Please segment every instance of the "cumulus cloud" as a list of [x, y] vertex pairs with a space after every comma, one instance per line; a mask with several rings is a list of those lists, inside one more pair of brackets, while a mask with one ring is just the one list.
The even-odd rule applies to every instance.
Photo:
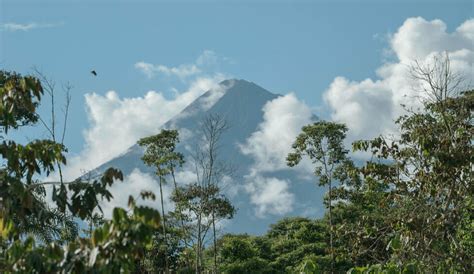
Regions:
[[384, 84], [379, 81], [374, 81], [367, 79], [361, 82], [351, 82], [343, 77], [336, 77], [323, 98], [328, 102], [332, 109], [332, 119], [339, 122], [344, 122], [351, 129], [351, 133], [357, 136], [373, 136], [382, 132], [386, 126], [392, 122], [393, 113], [392, 94], [391, 90], [387, 88]]
[[390, 42], [393, 51], [401, 62], [410, 62], [414, 60], [422, 60], [434, 52], [444, 52], [442, 51], [455, 52], [464, 49], [468, 49], [472, 50], [473, 46], [474, 19], [468, 20], [451, 33], [448, 33], [446, 24], [442, 21], [437, 19], [436, 20], [428, 21], [420, 17], [407, 19], [393, 36]]
[[262, 218], [268, 214], [281, 215], [291, 212], [293, 208], [294, 200], [294, 195], [289, 190], [289, 182], [285, 180], [281, 180], [273, 177], [267, 178], [259, 176], [254, 176], [251, 180], [245, 187], [246, 191], [250, 194], [250, 202], [256, 206], [256, 216]]
[[147, 76], [148, 78], [152, 78], [158, 75], [171, 76], [175, 76], [183, 80], [188, 77], [200, 74], [203, 70], [203, 68], [215, 65], [218, 63], [219, 59], [215, 52], [209, 50], [205, 50], [195, 61], [194, 63], [188, 64], [183, 64], [175, 67], [171, 67], [160, 64], [154, 64], [143, 61], [137, 62], [134, 67], [139, 70]]
[[6, 23], [0, 24], [0, 30], [8, 31], [11, 32], [22, 31], [24, 32], [29, 31], [34, 29], [45, 28], [51, 28], [55, 27], [60, 26], [64, 23], [38, 23], [34, 22], [25, 24], [17, 23], [9, 22], [11, 23]]
[[313, 115], [310, 108], [303, 102], [299, 100], [293, 92], [284, 96], [281, 96], [265, 104], [263, 108], [263, 121], [255, 132], [247, 139], [245, 144], [240, 145], [240, 149], [243, 154], [252, 156], [255, 162], [252, 173], [274, 171], [286, 168], [286, 156], [291, 150], [291, 146], [304, 125], [311, 123]]
[[[159, 188], [159, 183], [156, 177], [150, 174], [141, 172], [139, 169], [134, 169], [130, 174], [126, 176], [122, 182], [115, 182], [109, 190], [113, 194], [113, 199], [110, 201], [105, 201], [101, 202], [101, 206], [104, 213], [104, 218], [111, 218], [112, 211], [114, 207], [118, 207], [127, 208], [129, 196], [134, 197], [137, 202], [137, 204], [152, 207], [161, 211], [160, 195]], [[173, 188], [170, 184], [163, 184], [163, 191], [165, 213], [171, 210], [175, 207], [174, 206], [170, 199]], [[150, 191], [155, 194], [156, 198], [155, 200], [141, 200], [140, 195], [141, 191]]]
[[[265, 173], [286, 169], [286, 157], [291, 150], [291, 146], [304, 125], [311, 123], [313, 116], [311, 110], [305, 103], [298, 100], [294, 93], [279, 97], [265, 104], [263, 108], [263, 121], [255, 132], [247, 139], [245, 144], [240, 144], [240, 149], [243, 154], [251, 156], [255, 162], [246, 178], [245, 190], [250, 196], [250, 202], [256, 206], [255, 211], [257, 217], [263, 217], [267, 214], [278, 215], [282, 215], [292, 211], [294, 202], [294, 196], [291, 192], [289, 187], [290, 181], [286, 180], [282, 180], [274, 177], [266, 177]], [[305, 161], [302, 167], [311, 169]]]
[[415, 60], [426, 65], [433, 64], [435, 57], [446, 51], [449, 56], [452, 70], [456, 73], [465, 74], [468, 83], [474, 79], [472, 64], [474, 60], [474, 19], [467, 20], [452, 32], [448, 33], [446, 24], [440, 20], [428, 21], [420, 17], [407, 19], [401, 26], [389, 39], [389, 51], [395, 56], [395, 61], [386, 62], [376, 70], [378, 79], [366, 79], [359, 82], [350, 80], [344, 77], [336, 77], [325, 92], [324, 99], [331, 109], [331, 118], [336, 121], [345, 123], [349, 128], [349, 139], [370, 138], [380, 134], [396, 134], [393, 121], [405, 112], [400, 104], [404, 104], [412, 108], [422, 107], [420, 97], [424, 97], [415, 86], [420, 85], [410, 76], [409, 69]]
[[84, 131], [85, 145], [81, 153], [74, 157], [69, 158], [64, 172], [66, 179], [75, 179], [85, 171], [93, 169], [123, 152], [135, 143], [139, 138], [157, 133], [161, 126], [184, 109], [188, 105], [205, 92], [219, 87], [219, 82], [223, 80], [224, 75], [217, 75], [213, 77], [203, 78], [199, 77], [191, 83], [189, 88], [172, 99], [166, 99], [161, 92], [149, 91], [143, 97], [127, 98], [122, 98], [114, 91], [110, 91], [103, 95], [94, 93], [86, 94], [86, 110], [89, 120], [90, 127]]

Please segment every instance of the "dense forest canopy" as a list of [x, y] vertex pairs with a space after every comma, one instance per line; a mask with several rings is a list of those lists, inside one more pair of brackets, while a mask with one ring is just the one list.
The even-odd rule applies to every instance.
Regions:
[[[186, 159], [175, 150], [180, 137], [176, 130], [163, 130], [158, 134], [141, 139], [138, 144], [146, 149], [142, 161], [154, 169], [160, 185], [159, 200], [161, 211], [142, 205], [139, 200], [155, 200], [155, 193], [144, 191], [137, 197], [129, 196], [128, 208], [114, 208], [111, 219], [103, 218], [100, 201], [114, 199], [108, 189], [123, 179], [122, 171], [112, 168], [97, 176], [83, 176], [73, 181], [49, 181], [45, 178], [66, 163], [66, 147], [56, 138], [34, 140], [23, 145], [10, 138], [9, 133], [41, 122], [36, 110], [44, 96], [43, 82], [39, 78], [6, 71], [0, 71], [0, 113], [2, 165], [0, 171], [0, 271], [7, 273], [238, 273], [435, 273], [469, 273], [473, 271], [474, 245], [473, 121], [474, 91], [464, 87], [462, 79], [451, 73], [447, 56], [433, 70], [420, 66], [412, 67], [412, 75], [423, 83], [422, 110], [409, 109], [396, 122], [400, 134], [396, 136], [380, 136], [374, 139], [355, 141], [350, 148], [344, 147], [347, 125], [326, 121], [319, 121], [303, 127], [287, 159], [288, 166], [295, 166], [306, 156], [313, 163], [315, 180], [328, 188], [325, 204], [328, 210], [322, 219], [312, 219], [300, 217], [285, 218], [272, 225], [266, 234], [260, 236], [227, 234], [219, 238], [216, 232], [216, 223], [232, 217], [236, 210], [221, 189], [221, 180], [228, 170], [219, 156], [219, 137], [226, 128], [225, 122], [218, 116], [207, 117], [203, 124], [204, 144], [195, 151], [193, 159]], [[194, 183], [184, 184], [176, 180], [175, 173], [187, 160], [195, 165], [196, 178]], [[162, 185], [172, 183], [174, 187], [172, 197], [175, 207], [169, 214], [164, 211]], [[372, 158], [362, 161], [353, 159], [351, 150], [368, 152]], [[88, 228], [80, 231], [78, 221], [88, 224]]]

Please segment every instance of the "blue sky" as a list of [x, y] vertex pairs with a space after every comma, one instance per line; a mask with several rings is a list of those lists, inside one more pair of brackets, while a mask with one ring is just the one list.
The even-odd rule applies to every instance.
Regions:
[[[172, 87], [182, 91], [189, 84], [189, 80], [160, 75], [150, 78], [134, 67], [140, 61], [174, 67], [184, 64], [192, 64], [206, 49], [215, 53], [214, 61], [201, 68], [203, 75], [211, 75], [218, 72], [233, 77], [252, 81], [273, 92], [283, 94], [293, 91], [303, 101], [317, 111], [323, 106], [322, 96], [336, 76], [342, 75], [350, 80], [359, 81], [369, 77], [376, 79], [375, 71], [383, 62], [395, 58], [388, 49], [388, 37], [398, 29], [408, 17], [421, 16], [427, 20], [440, 19], [447, 25], [447, 31], [451, 32], [473, 15], [472, 1], [350, 1], [226, 1], [222, 2], [206, 1], [180, 2], [146, 1], [50, 1], [34, 2], [1, 0], [0, 24], [4, 27], [0, 30], [0, 66], [4, 69], [27, 73], [35, 66], [59, 83], [68, 81], [74, 86], [69, 128], [66, 144], [73, 153], [79, 153], [84, 145], [83, 131], [88, 128], [84, 94], [94, 92], [102, 94], [114, 89], [120, 97], [140, 97], [150, 90], [162, 91], [169, 98], [173, 97]], [[6, 24], [20, 24], [29, 29], [12, 31], [6, 28]], [[94, 77], [88, 72], [95, 68], [99, 77]]]

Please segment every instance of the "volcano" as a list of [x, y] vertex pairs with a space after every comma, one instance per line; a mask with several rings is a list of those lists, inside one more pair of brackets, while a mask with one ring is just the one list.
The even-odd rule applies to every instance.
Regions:
[[[204, 118], [210, 115], [218, 115], [224, 118], [229, 128], [223, 134], [220, 140], [219, 158], [235, 167], [231, 181], [223, 190], [237, 210], [233, 219], [224, 222], [221, 229], [221, 233], [237, 233], [262, 234], [267, 230], [269, 225], [284, 217], [294, 216], [321, 217], [324, 213], [323, 197], [324, 189], [316, 185], [312, 176], [303, 176], [290, 168], [276, 171], [264, 172], [263, 175], [276, 179], [268, 181], [266, 191], [271, 192], [279, 191], [282, 186], [277, 182], [287, 182], [285, 190], [291, 197], [292, 204], [279, 203], [280, 211], [285, 213], [258, 214], [255, 203], [252, 199], [252, 180], [249, 176], [255, 161], [252, 157], [243, 153], [241, 147], [252, 134], [259, 129], [259, 125], [264, 121], [264, 105], [282, 96], [270, 92], [254, 83], [244, 80], [231, 79], [221, 82], [218, 88], [212, 89], [200, 96], [177, 115], [163, 125], [157, 125], [158, 128], [177, 129], [180, 133], [180, 142], [176, 149], [184, 154], [185, 158], [189, 158], [191, 152], [189, 150], [201, 137], [198, 132]], [[100, 173], [110, 167], [121, 169], [125, 177], [136, 172], [154, 177], [152, 169], [144, 164], [141, 160], [144, 150], [139, 145], [133, 145], [120, 155], [96, 168], [93, 172]], [[184, 178], [192, 172], [192, 170], [183, 170], [181, 176], [177, 173], [177, 178]], [[262, 193], [263, 200], [266, 193]], [[156, 208], [160, 203], [156, 201]], [[288, 206], [288, 210], [285, 210], [284, 206]], [[131, 184], [129, 188], [135, 188]]]

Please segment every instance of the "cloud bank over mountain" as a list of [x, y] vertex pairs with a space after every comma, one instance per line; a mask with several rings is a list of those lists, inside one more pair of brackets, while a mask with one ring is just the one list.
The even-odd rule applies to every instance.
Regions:
[[[95, 93], [85, 94], [86, 110], [89, 120], [89, 127], [84, 132], [85, 146], [80, 154], [69, 159], [64, 173], [68, 179], [73, 179], [109, 160], [122, 153], [136, 142], [139, 138], [156, 134], [161, 126], [176, 115], [197, 98], [210, 89], [216, 89], [225, 76], [219, 74], [211, 77], [199, 77], [191, 82], [188, 89], [180, 93], [174, 98], [169, 99], [164, 96], [162, 92], [152, 91], [147, 92], [143, 97], [127, 98], [122, 98], [114, 91], [110, 91], [103, 95]], [[213, 100], [218, 100], [217, 95]]]

